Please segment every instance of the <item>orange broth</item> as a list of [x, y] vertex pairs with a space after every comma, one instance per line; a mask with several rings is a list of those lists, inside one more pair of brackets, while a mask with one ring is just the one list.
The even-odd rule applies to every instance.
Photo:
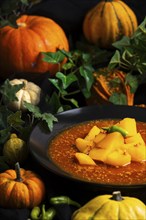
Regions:
[[[146, 162], [142, 162], [140, 163], [136, 162], [132, 162], [126, 166], [118, 167], [111, 166], [100, 162], [96, 162], [97, 165], [80, 165], [75, 159], [75, 152], [79, 152], [78, 151], [75, 145], [75, 140], [79, 137], [84, 138], [88, 133], [91, 128], [96, 125], [100, 128], [106, 126], [110, 126], [114, 124], [120, 120], [96, 120], [92, 121], [75, 125], [65, 130], [59, 134], [53, 139], [49, 145], [48, 151], [48, 155], [54, 163], [66, 172], [79, 179], [82, 179], [86, 181], [91, 181], [96, 183], [117, 184], [121, 185], [122, 184], [146, 184]], [[137, 131], [140, 132], [146, 144], [146, 123], [142, 122], [137, 122]]]

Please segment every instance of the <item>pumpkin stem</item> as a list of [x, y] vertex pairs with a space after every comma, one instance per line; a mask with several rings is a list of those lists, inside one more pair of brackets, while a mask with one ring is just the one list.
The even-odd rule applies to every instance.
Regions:
[[16, 179], [15, 180], [19, 182], [22, 182], [22, 180], [20, 172], [20, 166], [18, 161], [15, 165]]
[[112, 200], [119, 201], [123, 200], [122, 195], [121, 197], [121, 192], [119, 191], [115, 191], [112, 193], [112, 197], [110, 199]]

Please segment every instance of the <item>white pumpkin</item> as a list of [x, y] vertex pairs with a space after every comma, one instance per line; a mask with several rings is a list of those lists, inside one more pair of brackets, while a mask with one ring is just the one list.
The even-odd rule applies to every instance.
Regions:
[[24, 105], [24, 101], [30, 103], [34, 105], [38, 105], [40, 101], [41, 89], [39, 86], [32, 82], [28, 81], [25, 79], [14, 79], [9, 81], [11, 85], [16, 85], [24, 83], [24, 87], [19, 90], [16, 94], [16, 96], [18, 99], [19, 100], [15, 101], [9, 103], [9, 107], [15, 110], [20, 110], [25, 111], [26, 109]]

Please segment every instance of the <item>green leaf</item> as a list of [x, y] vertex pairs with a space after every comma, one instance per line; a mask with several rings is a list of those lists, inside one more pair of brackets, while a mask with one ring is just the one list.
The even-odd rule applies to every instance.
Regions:
[[20, 111], [18, 111], [13, 113], [7, 117], [7, 121], [10, 126], [16, 129], [19, 128], [21, 128], [25, 123], [26, 122], [21, 119], [22, 115], [22, 112]]
[[86, 84], [87, 91], [89, 92], [93, 84], [94, 80], [93, 73], [93, 69], [87, 66], [80, 66], [79, 71], [81, 75], [84, 79]]
[[41, 116], [41, 112], [39, 108], [39, 107], [27, 102], [24, 102], [24, 106], [26, 107], [28, 111], [34, 114], [35, 118], [40, 118]]
[[110, 102], [116, 105], [127, 105], [127, 98], [125, 94], [121, 93], [116, 93], [116, 92], [112, 94], [109, 99]]
[[55, 116], [50, 113], [44, 113], [43, 115], [42, 113], [41, 119], [45, 121], [47, 123], [48, 127], [50, 130], [51, 132], [53, 130], [53, 126], [54, 122], [58, 122], [58, 120]]
[[75, 64], [72, 62], [68, 62], [64, 64], [63, 63], [62, 69], [65, 70], [69, 70], [75, 67]]
[[10, 103], [8, 102], [14, 101], [18, 101], [18, 97], [17, 99], [16, 94], [22, 87], [23, 89], [24, 85], [23, 83], [18, 85], [11, 85], [8, 79], [7, 79], [0, 88], [0, 93], [2, 94], [2, 98], [5, 103], [8, 104]]
[[57, 78], [61, 80], [62, 86], [64, 90], [68, 88], [73, 82], [77, 81], [77, 77], [72, 73], [71, 73], [67, 75], [66, 75], [61, 72], [57, 72], [56, 75]]
[[24, 104], [27, 109], [33, 114], [36, 119], [43, 120], [47, 123], [47, 125], [51, 132], [53, 127], [53, 122], [57, 122], [58, 121], [56, 117], [50, 113], [41, 113], [41, 112], [38, 106], [33, 105], [30, 103], [25, 102]]
[[58, 79], [53, 79], [49, 78], [48, 80], [55, 86], [62, 95], [64, 95], [68, 94], [67, 91], [65, 91], [62, 87], [62, 82]]
[[130, 45], [130, 38], [126, 36], [123, 36], [121, 39], [121, 40], [115, 42], [111, 45], [113, 46], [121, 52], [123, 52], [124, 48]]
[[49, 96], [46, 101], [47, 107], [47, 108], [50, 112], [55, 114], [59, 112], [63, 111], [63, 108], [61, 104], [60, 99], [57, 93], [55, 92], [53, 92], [53, 93], [50, 98]]
[[109, 63], [108, 66], [109, 69], [113, 69], [117, 67], [119, 65], [120, 61], [120, 53], [117, 49], [115, 53], [116, 54], [114, 54]]
[[135, 75], [130, 74], [132, 73], [128, 73], [126, 76], [126, 82], [124, 82], [130, 86], [130, 89], [131, 93], [135, 93], [139, 85], [139, 81], [137, 76]]
[[79, 107], [78, 102], [78, 101], [72, 98], [68, 100], [74, 105], [74, 106], [78, 108]]
[[43, 61], [54, 64], [58, 64], [62, 62], [64, 60], [65, 56], [59, 49], [58, 51], [54, 52], [42, 52], [43, 56]]

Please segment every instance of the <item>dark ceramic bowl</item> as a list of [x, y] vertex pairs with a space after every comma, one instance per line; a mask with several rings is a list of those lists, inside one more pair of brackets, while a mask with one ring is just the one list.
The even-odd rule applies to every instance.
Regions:
[[138, 189], [142, 191], [146, 188], [146, 183], [141, 185], [142, 184], [126, 185], [114, 185], [105, 183], [103, 184], [90, 182], [78, 179], [60, 169], [51, 161], [47, 155], [48, 147], [49, 142], [59, 133], [65, 129], [74, 125], [78, 123], [98, 119], [109, 119], [114, 118], [121, 119], [125, 117], [132, 117], [139, 121], [146, 122], [146, 109], [138, 107], [132, 106], [133, 107], [127, 106], [109, 105], [107, 106], [89, 106], [66, 111], [62, 113], [56, 115], [59, 121], [55, 124], [52, 132], [50, 132], [43, 122], [38, 123], [31, 133], [29, 141], [30, 151], [32, 155], [35, 159], [42, 167], [58, 176], [65, 178], [71, 182], [81, 185], [85, 187], [90, 190], [104, 189], [115, 190], [119, 189], [124, 190], [128, 190], [126, 191], [132, 190], [136, 191]]

